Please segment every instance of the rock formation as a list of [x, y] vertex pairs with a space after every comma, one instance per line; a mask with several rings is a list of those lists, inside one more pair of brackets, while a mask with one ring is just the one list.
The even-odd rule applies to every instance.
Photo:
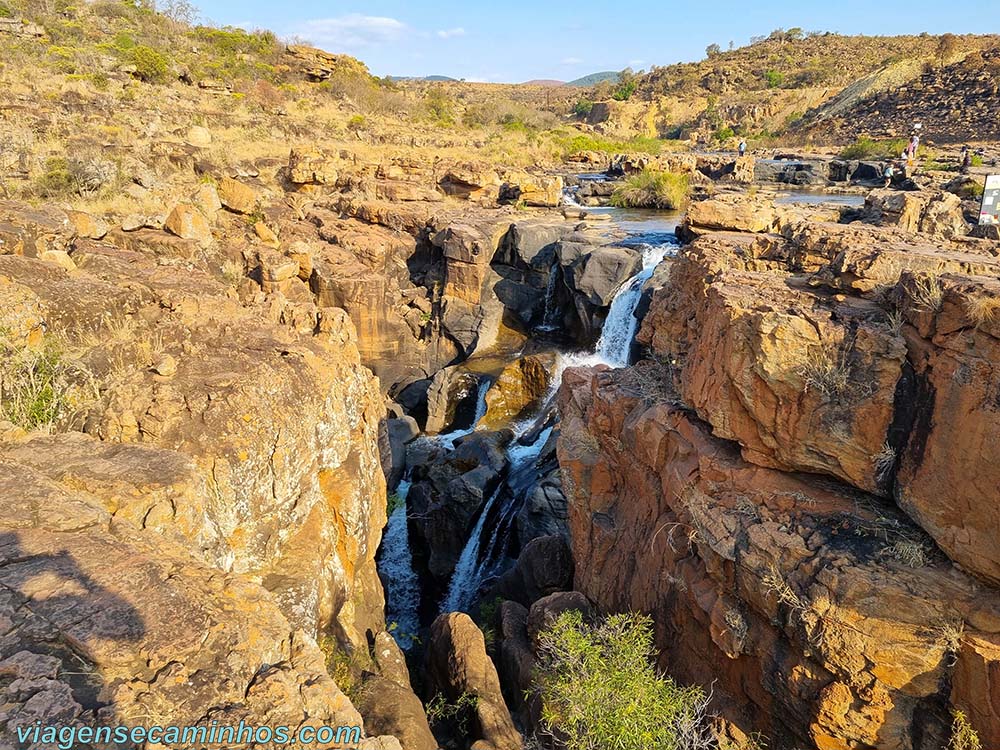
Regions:
[[967, 711], [986, 746], [1000, 740], [997, 700], [989, 684], [1000, 610], [993, 539], [999, 530], [993, 510], [991, 395], [997, 381], [989, 353], [999, 265], [982, 242], [893, 218], [887, 227], [823, 223], [823, 216], [798, 217], [754, 211], [745, 198], [733, 197], [718, 206], [694, 204], [687, 224], [700, 228], [655, 292], [639, 337], [653, 357], [625, 370], [568, 370], [558, 397], [562, 421], [558, 448], [579, 590], [603, 610], [653, 613], [663, 668], [682, 680], [713, 686], [721, 714], [744, 733], [762, 731], [776, 747], [929, 749], [947, 745], [952, 705]]

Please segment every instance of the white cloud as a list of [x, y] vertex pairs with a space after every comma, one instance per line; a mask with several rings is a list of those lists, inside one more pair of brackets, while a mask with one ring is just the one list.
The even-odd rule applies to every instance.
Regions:
[[353, 13], [333, 18], [307, 20], [295, 32], [311, 40], [315, 43], [331, 47], [335, 51], [342, 49], [358, 49], [397, 40], [407, 29], [406, 25], [400, 21], [391, 17], [369, 16]]
[[566, 57], [561, 62], [562, 65], [577, 65], [581, 64], [585, 61], [576, 57]]
[[460, 27], [441, 30], [436, 31], [437, 36], [443, 39], [448, 39], [454, 37], [460, 37], [466, 34], [465, 28]]

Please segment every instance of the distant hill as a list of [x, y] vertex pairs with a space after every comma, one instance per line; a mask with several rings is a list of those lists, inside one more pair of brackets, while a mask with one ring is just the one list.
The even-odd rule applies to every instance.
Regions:
[[438, 82], [457, 82], [458, 79], [442, 75], [430, 75], [422, 77], [410, 76], [389, 76], [390, 80], [397, 81], [415, 81]]
[[604, 81], [609, 81], [616, 84], [620, 78], [620, 73], [615, 71], [604, 71], [591, 74], [574, 80], [564, 85], [578, 87], [588, 87], [593, 86]]
[[565, 82], [552, 79], [534, 79], [526, 82], [520, 85], [547, 86], [563, 86], [567, 85]]

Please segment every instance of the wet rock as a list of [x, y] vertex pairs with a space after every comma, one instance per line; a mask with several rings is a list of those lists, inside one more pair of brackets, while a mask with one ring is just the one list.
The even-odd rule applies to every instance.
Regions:
[[502, 475], [509, 465], [505, 449], [512, 436], [509, 431], [477, 432], [462, 439], [451, 452], [443, 453], [439, 447], [425, 447], [422, 459], [420, 441], [413, 443], [407, 460], [413, 468], [413, 481], [408, 498], [411, 522], [411, 539], [416, 565], [430, 577], [431, 590], [443, 593], [478, 516], [488, 499], [499, 489]]
[[548, 391], [551, 371], [554, 365], [554, 356], [530, 355], [515, 360], [506, 366], [487, 391], [485, 398], [487, 409], [481, 423], [489, 429], [495, 429], [518, 419], [528, 416], [535, 411]]
[[379, 674], [365, 680], [356, 706], [364, 717], [366, 729], [370, 734], [389, 735], [398, 738], [404, 750], [436, 750], [438, 744], [431, 732], [422, 704], [411, 688], [409, 673], [404, 655], [390, 634], [384, 631], [375, 636], [372, 653]]
[[641, 269], [641, 253], [631, 248], [610, 246], [593, 248], [588, 252], [582, 252], [566, 243], [560, 243], [560, 260], [563, 265], [568, 267], [572, 288], [582, 296], [589, 304], [600, 307], [609, 306], [615, 294], [625, 282]]
[[520, 750], [523, 746], [522, 738], [515, 727], [503, 698], [497, 671], [487, 653], [482, 633], [472, 620], [463, 613], [441, 614], [431, 626], [427, 657], [427, 677], [431, 691], [442, 693], [451, 703], [456, 701], [463, 695], [468, 694], [477, 697], [474, 711], [475, 721], [469, 736], [483, 741], [496, 750]]
[[533, 538], [522, 550], [515, 565], [503, 574], [491, 588], [490, 596], [499, 596], [506, 600], [511, 600], [527, 607], [542, 598], [554, 593], [571, 589], [574, 569], [572, 555], [566, 539], [560, 535]]
[[455, 366], [439, 370], [431, 380], [427, 392], [427, 416], [425, 430], [428, 434], [436, 434], [470, 426], [476, 414], [481, 377], [459, 366]]

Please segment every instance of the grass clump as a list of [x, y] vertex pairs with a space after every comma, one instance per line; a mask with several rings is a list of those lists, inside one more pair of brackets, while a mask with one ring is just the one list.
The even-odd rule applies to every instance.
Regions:
[[10, 422], [26, 430], [41, 430], [50, 429], [73, 413], [85, 400], [79, 383], [84, 380], [82, 369], [67, 358], [52, 340], [45, 340], [39, 349], [16, 345], [0, 332], [0, 419]]
[[689, 188], [689, 176], [682, 174], [646, 169], [640, 173], [627, 178], [624, 185], [616, 189], [611, 199], [612, 206], [635, 208], [655, 208], [676, 210], [681, 208], [686, 201]]
[[633, 153], [644, 153], [652, 155], [660, 154], [664, 144], [660, 139], [640, 136], [626, 141], [610, 139], [588, 134], [578, 134], [560, 142], [566, 158], [588, 151], [610, 154]]
[[648, 617], [632, 614], [613, 615], [594, 627], [586, 624], [581, 613], [570, 611], [562, 614], [540, 637], [540, 662], [537, 674], [542, 707], [542, 724], [568, 750], [593, 750], [608, 748], [620, 750], [674, 750], [709, 747], [707, 711], [708, 698], [699, 687], [682, 688], [656, 670], [652, 661], [654, 654], [652, 624]]
[[898, 158], [906, 147], [907, 141], [902, 139], [875, 140], [862, 136], [841, 151], [839, 157], [846, 159], [865, 159]]

